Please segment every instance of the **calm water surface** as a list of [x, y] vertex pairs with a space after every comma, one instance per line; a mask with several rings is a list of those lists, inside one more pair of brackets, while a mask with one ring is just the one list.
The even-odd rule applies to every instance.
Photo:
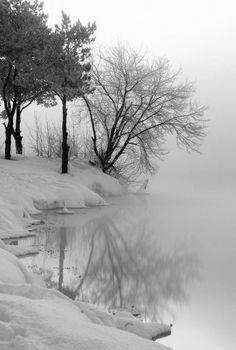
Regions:
[[105, 305], [111, 310], [134, 305], [147, 318], [155, 319], [168, 323], [174, 323], [172, 336], [159, 341], [177, 350], [213, 349], [218, 350], [236, 350], [236, 279], [235, 275], [236, 261], [236, 237], [235, 200], [231, 191], [219, 193], [190, 193], [181, 191], [173, 194], [164, 191], [147, 195], [128, 195], [122, 198], [111, 198], [109, 207], [79, 210], [73, 215], [59, 215], [52, 212], [45, 215], [50, 227], [36, 238], [34, 244], [39, 245], [41, 251], [38, 255], [22, 258], [23, 263], [31, 270], [42, 271], [49, 284], [76, 291], [80, 299]]

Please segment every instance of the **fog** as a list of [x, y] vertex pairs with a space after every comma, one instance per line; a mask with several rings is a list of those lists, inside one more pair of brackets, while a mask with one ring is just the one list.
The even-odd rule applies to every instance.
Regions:
[[[151, 56], [163, 56], [168, 57], [174, 68], [182, 67], [183, 75], [183, 80], [188, 79], [195, 82], [196, 91], [195, 99], [209, 108], [204, 115], [208, 121], [208, 134], [200, 150], [202, 155], [194, 154], [190, 155], [177, 149], [174, 139], [170, 140], [166, 146], [171, 151], [165, 161], [160, 163], [160, 170], [158, 176], [164, 176], [171, 183], [178, 185], [182, 182], [187, 182], [195, 187], [212, 188], [229, 188], [235, 185], [236, 166], [234, 152], [236, 146], [235, 129], [236, 131], [235, 110], [236, 70], [236, 49], [235, 40], [236, 24], [234, 17], [236, 6], [233, 0], [220, 1], [206, 0], [208, 1], [179, 0], [159, 1], [149, 0], [145, 3], [141, 1], [126, 1], [92, 0], [77, 4], [74, 0], [57, 1], [57, 7], [52, 0], [44, 0], [44, 10], [49, 16], [49, 23], [52, 27], [56, 23], [60, 23], [62, 9], [68, 13], [74, 21], [79, 18], [84, 24], [88, 21], [96, 21], [98, 28], [96, 32], [96, 45], [109, 45], [118, 40], [129, 43], [136, 48], [144, 47]], [[25, 137], [25, 146], [27, 143], [28, 126], [32, 127], [34, 113], [41, 117], [61, 121], [61, 108], [59, 104], [56, 108], [46, 109], [33, 106], [25, 111], [23, 115], [23, 133]], [[1, 134], [5, 133], [2, 126]], [[2, 145], [4, 141], [2, 137]]]

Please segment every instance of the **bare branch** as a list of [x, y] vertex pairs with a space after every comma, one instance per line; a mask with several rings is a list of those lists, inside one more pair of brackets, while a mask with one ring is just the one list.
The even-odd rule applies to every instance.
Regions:
[[124, 171], [136, 171], [138, 176], [142, 172], [148, 172], [153, 173], [155, 168], [155, 158], [161, 159], [166, 152], [163, 147], [165, 143], [167, 134], [175, 134], [178, 146], [190, 151], [198, 151], [201, 143], [206, 134], [206, 124], [203, 118], [205, 107], [194, 105], [191, 100], [194, 93], [194, 85], [189, 82], [180, 82], [180, 70], [173, 72], [167, 59], [155, 59], [150, 62], [143, 54], [119, 44], [103, 52], [100, 52], [97, 60], [98, 64], [94, 63], [94, 81], [96, 85], [96, 89], [92, 97], [87, 100], [87, 108], [90, 119], [93, 135], [95, 128], [96, 136], [96, 147], [95, 154], [100, 157], [103, 171], [116, 174]]

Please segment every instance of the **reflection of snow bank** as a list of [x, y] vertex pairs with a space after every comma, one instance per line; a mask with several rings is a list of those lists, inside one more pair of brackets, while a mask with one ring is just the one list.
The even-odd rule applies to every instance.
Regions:
[[24, 256], [32, 254], [36, 254], [40, 251], [38, 249], [31, 247], [24, 247], [16, 245], [3, 244], [5, 243], [1, 240], [0, 241], [0, 248], [1, 248], [19, 257], [20, 256]]
[[64, 208], [55, 212], [58, 214], [67, 215], [71, 215], [75, 213], [75, 212], [72, 211], [66, 208], [66, 206], [64, 206]]
[[[150, 350], [163, 350], [168, 349], [161, 345], [142, 338], [130, 333], [115, 329], [116, 325], [111, 323], [106, 327], [106, 321], [111, 315], [93, 308], [92, 310], [84, 304], [83, 307], [79, 304], [69, 299], [57, 291], [48, 289], [35, 284], [31, 284], [33, 281], [30, 275], [13, 255], [1, 249], [0, 250], [0, 349], [7, 350], [13, 349], [22, 350], [72, 350], [76, 349], [89, 350], [137, 350], [141, 349]], [[99, 318], [100, 322], [91, 319], [91, 313], [95, 317]], [[129, 322], [134, 322], [134, 320], [129, 319]], [[142, 336], [143, 334], [136, 333]]]
[[24, 227], [27, 219], [31, 213], [37, 213], [37, 210], [48, 209], [63, 208], [65, 203], [67, 208], [78, 208], [92, 206], [105, 205], [106, 203], [101, 196], [110, 195], [117, 195], [122, 193], [122, 189], [119, 183], [113, 178], [104, 174], [97, 169], [88, 165], [85, 161], [75, 159], [69, 168], [71, 173], [62, 175], [60, 173], [60, 160], [50, 160], [37, 157], [29, 158], [17, 157], [16, 161], [7, 161], [0, 158], [0, 180], [1, 184], [0, 199], [0, 238], [23, 236], [28, 233]]

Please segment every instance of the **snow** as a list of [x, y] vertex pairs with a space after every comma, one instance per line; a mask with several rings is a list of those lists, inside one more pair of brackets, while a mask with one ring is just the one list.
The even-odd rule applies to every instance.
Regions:
[[[167, 348], [159, 344], [109, 326], [104, 325], [105, 321], [98, 324], [91, 321], [75, 302], [67, 298], [57, 291], [44, 288], [36, 285], [24, 284], [5, 284], [0, 283], [0, 350], [17, 350], [52, 350], [56, 349], [65, 350], [79, 349], [90, 350], [136, 350], [140, 349], [151, 350], [163, 350]], [[100, 314], [100, 320], [108, 318], [105, 314]]]
[[0, 282], [5, 283], [32, 283], [33, 281], [32, 277], [26, 270], [19, 260], [12, 254], [6, 250], [1, 248], [0, 249]]
[[31, 215], [43, 209], [58, 209], [63, 214], [73, 213], [70, 208], [88, 207], [106, 205], [105, 196], [118, 195], [123, 194], [123, 188], [116, 180], [102, 173], [97, 169], [88, 165], [86, 161], [76, 159], [69, 165], [69, 174], [60, 175], [60, 162], [56, 160], [49, 160], [41, 158], [30, 158], [18, 157], [13, 161], [7, 161], [0, 159], [0, 179], [1, 183], [0, 204], [0, 350], [109, 350], [137, 350], [142, 349], [149, 350], [166, 350], [166, 347], [150, 340], [155, 339], [171, 331], [169, 326], [152, 323], [141, 322], [130, 313], [122, 312], [113, 315], [93, 305], [72, 300], [55, 290], [46, 288], [39, 277], [27, 271], [15, 255], [34, 253], [26, 248], [4, 244], [2, 239], [29, 235], [33, 226], [42, 224], [31, 218]]
[[164, 350], [168, 348], [143, 338], [151, 339], [156, 338], [162, 333], [170, 330], [169, 326], [161, 325], [154, 323], [144, 323], [137, 319], [128, 312], [122, 312], [112, 315], [101, 309], [92, 305], [81, 302], [73, 301], [56, 290], [46, 288], [39, 285], [39, 281], [34, 279], [32, 275], [27, 271], [16, 257], [10, 253], [0, 248], [0, 350], [52, 350], [57, 349], [64, 350], [81, 349], [98, 350], [102, 349], [113, 350], [136, 350], [141, 349], [154, 350]]
[[109, 196], [114, 196], [121, 195], [124, 189], [120, 185], [115, 179], [108, 175], [102, 172], [97, 168], [93, 166], [88, 166], [88, 163], [82, 159], [76, 158], [71, 163], [70, 168], [72, 173], [78, 174], [78, 168], [79, 170], [79, 175], [81, 183], [82, 183], [93, 191], [94, 191], [104, 197]]
[[104, 174], [97, 169], [88, 165], [85, 161], [74, 160], [69, 167], [69, 174], [60, 175], [60, 161], [36, 157], [32, 157], [26, 158], [18, 156], [15, 161], [7, 161], [0, 158], [0, 179], [1, 183], [0, 204], [0, 238], [15, 237], [27, 235], [28, 231], [24, 228], [27, 220], [31, 214], [37, 213], [38, 210], [63, 208], [65, 204], [67, 208], [81, 208], [102, 205], [106, 205], [106, 201], [102, 197], [110, 195], [120, 195], [122, 192], [122, 187], [116, 180], [109, 176]]
[[155, 322], [149, 323], [145, 323], [133, 316], [130, 312], [124, 311], [117, 312], [115, 315], [108, 314], [108, 313], [100, 309], [96, 306], [92, 305], [82, 302], [77, 302], [80, 308], [91, 321], [95, 323], [113, 327], [130, 332], [147, 339], [154, 340], [162, 337], [162, 335], [167, 333], [171, 333], [171, 326], [163, 325], [165, 324], [160, 324]]

